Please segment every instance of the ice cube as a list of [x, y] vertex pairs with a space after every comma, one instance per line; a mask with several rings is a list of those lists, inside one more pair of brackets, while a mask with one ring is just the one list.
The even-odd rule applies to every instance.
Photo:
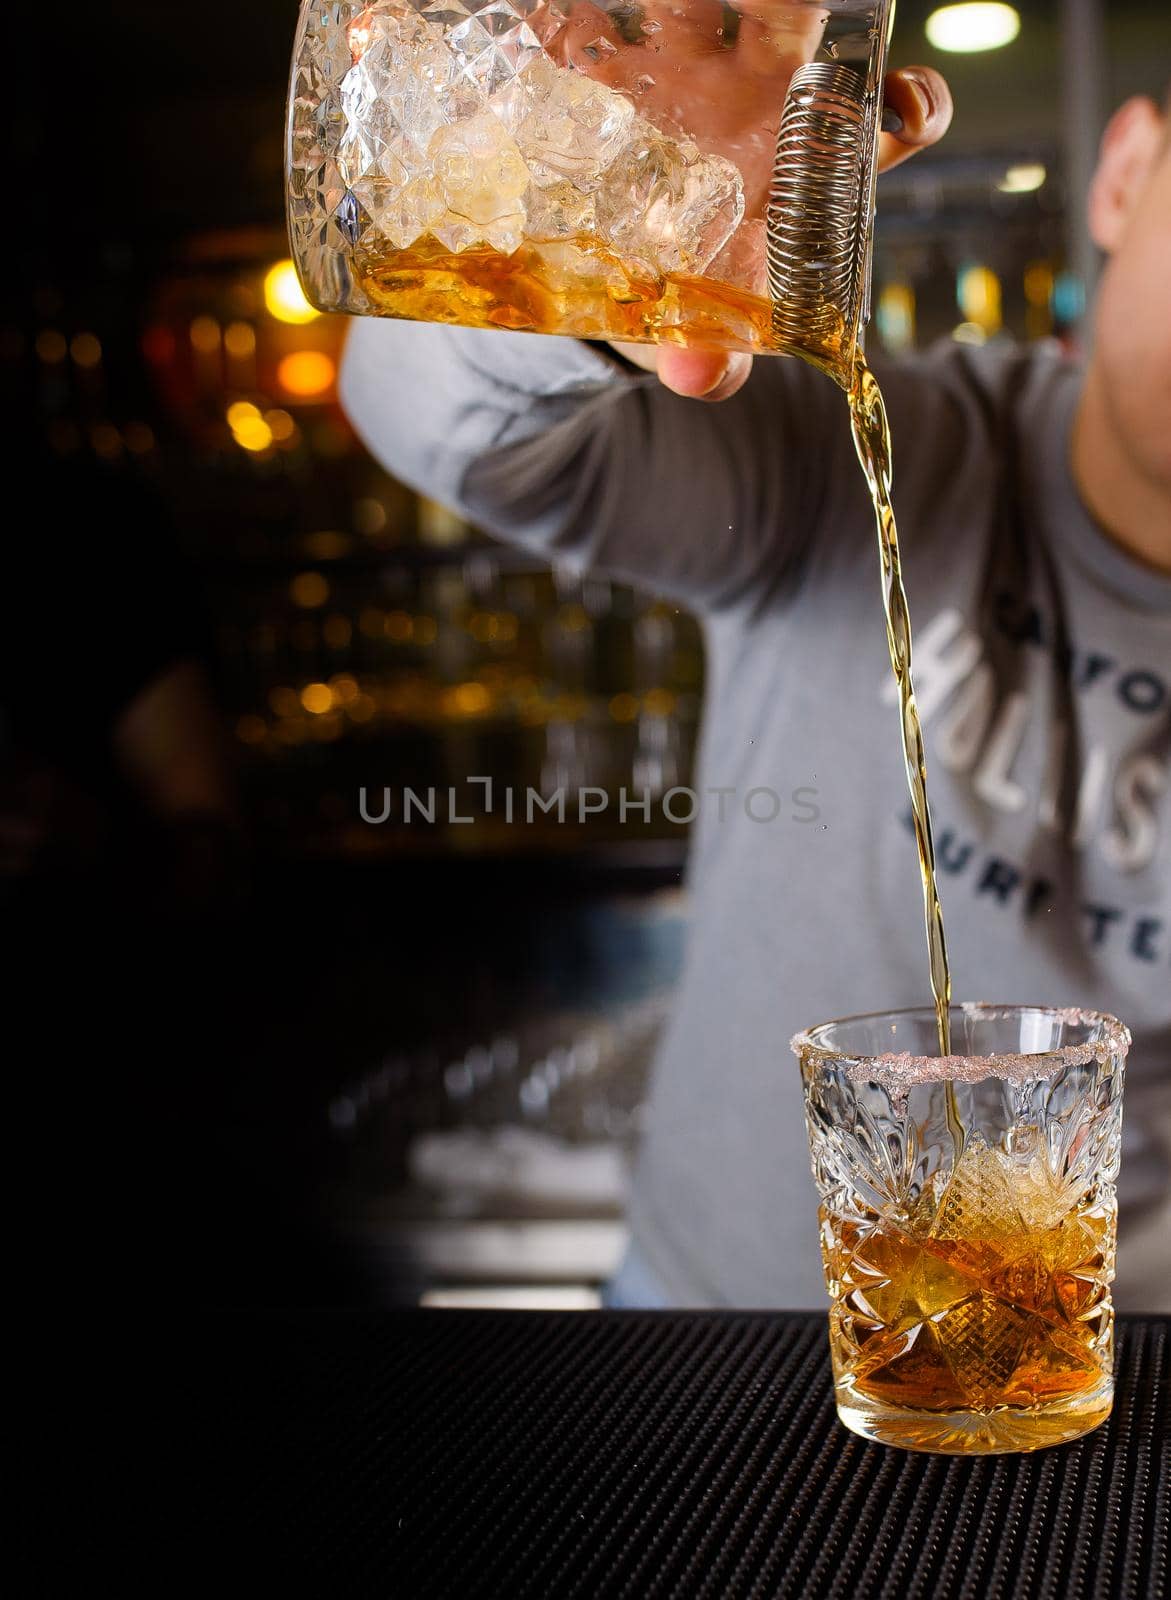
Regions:
[[376, 229], [396, 248], [406, 249], [428, 232], [432, 232], [446, 213], [446, 204], [435, 183], [427, 176], [409, 178], [406, 182], [394, 183], [382, 178], [365, 178], [354, 185], [353, 192], [369, 213]]
[[392, 176], [377, 166], [384, 151], [391, 149], [404, 164], [403, 183], [425, 175], [424, 155], [437, 128], [480, 114], [486, 102], [474, 83], [465, 76], [444, 41], [441, 30], [424, 20], [405, 0], [384, 0], [364, 13], [359, 33], [361, 50], [341, 82], [340, 99], [345, 122], [339, 145], [338, 163], [351, 185], [364, 175]]
[[701, 272], [723, 247], [744, 216], [743, 183], [734, 165], [655, 129], [637, 116], [630, 98], [571, 69], [557, 67], [541, 52], [539, 36], [552, 25], [544, 0], [378, 0], [353, 16], [347, 35], [351, 66], [344, 76], [336, 109], [338, 197], [349, 189], [377, 230], [402, 249], [429, 230], [457, 252], [482, 242], [511, 254], [530, 225], [538, 237], [567, 239], [593, 231], [618, 252], [656, 270]]
[[1038, 1154], [1024, 1161], [1014, 1161], [1010, 1167], [1016, 1204], [1025, 1225], [1030, 1229], [1045, 1230], [1058, 1226], [1069, 1212], [1074, 1199], [1060, 1180], [1050, 1169], [1043, 1155]]
[[593, 233], [595, 226], [595, 208], [593, 196], [583, 193], [570, 182], [561, 182], [542, 188], [535, 185], [529, 191], [527, 203], [528, 224], [527, 235], [534, 240], [559, 240]]
[[482, 241], [507, 254], [518, 248], [524, 237], [527, 213], [524, 198], [530, 182], [528, 170], [512, 137], [492, 113], [487, 111], [458, 124], [437, 129], [428, 146], [428, 163], [447, 211], [432, 230], [451, 250], [458, 251]]
[[[525, 229], [524, 195], [531, 178], [508, 131], [486, 110], [486, 99], [460, 53], [449, 47], [450, 37], [473, 18], [458, 0], [441, 17], [433, 5], [425, 15], [405, 0], [383, 0], [360, 15], [361, 28], [351, 27], [351, 50], [356, 59], [342, 82], [341, 104], [346, 120], [339, 161], [343, 176], [381, 234], [398, 248], [406, 248], [430, 231], [455, 252], [485, 242], [509, 254], [518, 247]], [[498, 13], [482, 6], [481, 26], [491, 32]]]
[[647, 259], [661, 271], [701, 272], [720, 251], [743, 218], [744, 209], [743, 181], [737, 169], [724, 158], [702, 155], [692, 142], [675, 140], [636, 117], [629, 140], [607, 170], [596, 201], [599, 232], [619, 253]]
[[764, 219], [749, 219], [741, 224], [705, 269], [710, 277], [747, 289], [751, 292], [765, 297], [769, 295], [767, 268], [767, 240], [766, 225]]
[[1003, 1403], [1003, 1393], [1017, 1369], [1032, 1326], [1028, 1315], [993, 1295], [977, 1292], [955, 1306], [937, 1321], [937, 1329], [941, 1349], [970, 1406], [981, 1407]]
[[634, 106], [624, 95], [573, 70], [558, 67], [543, 56], [530, 65], [522, 80], [507, 92], [492, 99], [492, 109], [510, 129], [537, 185], [546, 186], [571, 181], [584, 193], [593, 193], [602, 184], [604, 172], [629, 138], [635, 119]]
[[543, 8], [543, 0], [431, 0], [420, 8], [424, 16], [444, 25], [447, 44], [464, 75], [487, 97], [513, 81], [541, 52], [542, 42], [529, 19]]
[[975, 1133], [964, 1147], [942, 1194], [931, 1230], [932, 1238], [963, 1243], [1001, 1239], [1018, 1234], [1023, 1227], [1010, 1179], [1010, 1161], [1000, 1151], [990, 1148], [981, 1135]]

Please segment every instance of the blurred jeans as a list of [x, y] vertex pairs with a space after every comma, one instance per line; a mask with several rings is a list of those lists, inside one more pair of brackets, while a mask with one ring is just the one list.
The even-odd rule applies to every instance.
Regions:
[[633, 1246], [631, 1245], [613, 1277], [601, 1288], [600, 1297], [603, 1309], [665, 1309], [669, 1303], [664, 1292]]

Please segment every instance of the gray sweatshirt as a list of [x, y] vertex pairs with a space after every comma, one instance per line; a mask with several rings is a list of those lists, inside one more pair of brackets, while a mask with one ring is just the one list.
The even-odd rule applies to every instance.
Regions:
[[[635, 1178], [630, 1224], [640, 1277], [674, 1304], [816, 1306], [825, 1302], [798, 1076], [786, 1043], [797, 1028], [842, 1015], [931, 1002], [918, 876], [885, 640], [872, 515], [850, 441], [844, 397], [829, 380], [796, 360], [761, 358], [742, 393], [717, 406], [679, 399], [594, 346], [563, 338], [365, 320], [354, 323], [342, 375], [342, 402], [371, 451], [392, 473], [491, 532], [567, 565], [614, 574], [696, 610], [708, 648], [706, 703], [696, 787], [701, 796], [689, 866], [693, 918], [683, 981], [654, 1075], [649, 1124]], [[1171, 579], [1139, 566], [1101, 533], [1076, 495], [1067, 458], [1080, 374], [1049, 348], [964, 348], [950, 343], [911, 361], [875, 363], [891, 417], [899, 517], [944, 906], [956, 998], [1095, 1007], [1120, 1015], [1135, 1033], [1126, 1094], [1118, 1303], [1169, 1309], [1168, 1195], [1171, 1149]]]

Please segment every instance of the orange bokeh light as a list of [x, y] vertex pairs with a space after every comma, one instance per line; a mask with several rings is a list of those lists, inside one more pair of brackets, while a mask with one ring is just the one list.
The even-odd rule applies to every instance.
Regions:
[[333, 387], [336, 375], [335, 363], [329, 356], [320, 351], [302, 350], [286, 355], [277, 366], [277, 380], [286, 393], [302, 398], [316, 398], [322, 396]]

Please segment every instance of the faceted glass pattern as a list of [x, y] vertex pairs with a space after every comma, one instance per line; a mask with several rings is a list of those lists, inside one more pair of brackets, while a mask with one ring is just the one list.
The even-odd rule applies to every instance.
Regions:
[[[1112, 1388], [1112, 1299], [1125, 1033], [1118, 1025], [1028, 1009], [1020, 1017], [1057, 1017], [1044, 1050], [988, 1060], [951, 1058], [952, 1066], [928, 1058], [840, 1056], [807, 1048], [801, 1052], [813, 1170], [821, 1201], [821, 1246], [831, 1304], [830, 1329], [839, 1412], [848, 1427], [889, 1444], [954, 1453], [1031, 1449], [1081, 1435], [1109, 1415]], [[1000, 1053], [1013, 1010], [989, 1012], [987, 1052]], [[968, 1047], [980, 1051], [979, 1007], [962, 1009]], [[935, 1022], [924, 1015], [921, 1044], [926, 1048]], [[901, 1034], [916, 1026], [902, 1014]]]
[[[766, 0], [746, 14], [715, 0], [472, 0], [303, 0], [294, 54], [288, 118], [288, 216], [293, 252], [308, 296], [320, 309], [412, 316], [585, 335], [682, 338], [700, 322], [717, 338], [722, 317], [733, 342], [754, 348], [769, 341], [764, 219], [781, 109], [793, 70], [812, 59], [869, 58], [875, 0], [843, 0], [829, 10], [805, 0]], [[706, 279], [738, 289], [748, 302], [704, 297]]]

